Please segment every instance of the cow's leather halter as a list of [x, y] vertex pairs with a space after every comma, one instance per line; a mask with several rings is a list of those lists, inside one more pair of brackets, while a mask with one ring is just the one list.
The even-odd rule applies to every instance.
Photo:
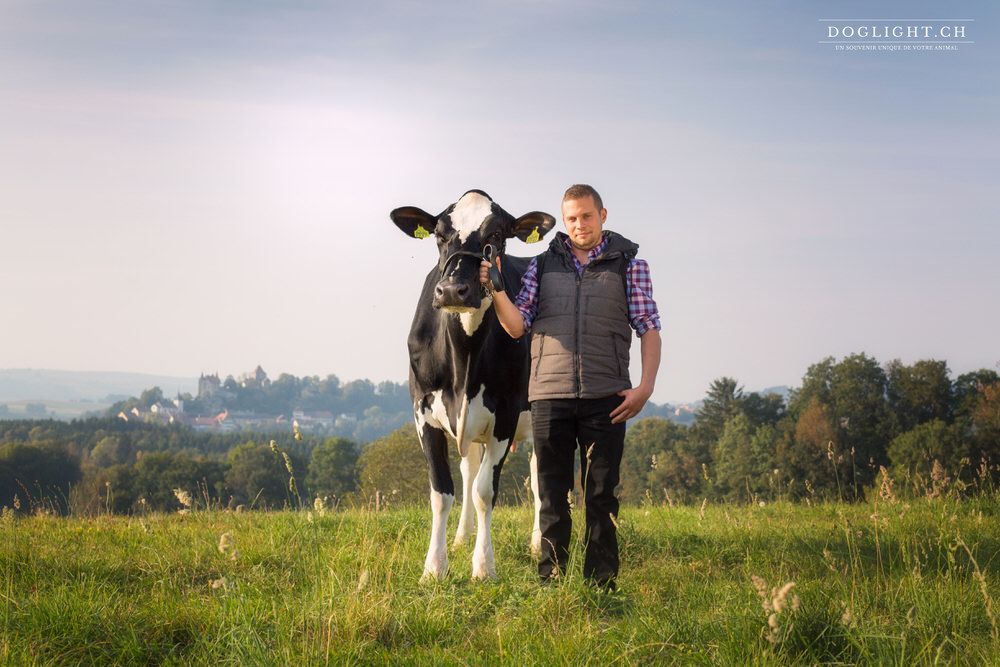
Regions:
[[481, 261], [485, 260], [491, 265], [490, 272], [490, 281], [482, 285], [482, 293], [484, 297], [487, 296], [492, 297], [494, 284], [502, 285], [502, 280], [494, 262], [496, 258], [502, 255], [504, 250], [503, 246], [498, 250], [491, 244], [487, 244], [484, 248], [482, 255], [470, 251], [462, 250], [458, 250], [453, 252], [445, 259], [441, 271], [443, 276], [446, 273], [447, 267], [454, 258], [465, 256], [471, 257]]

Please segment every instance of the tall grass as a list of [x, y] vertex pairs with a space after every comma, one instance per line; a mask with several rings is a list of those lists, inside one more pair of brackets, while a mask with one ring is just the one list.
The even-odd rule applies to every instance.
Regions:
[[326, 511], [323, 507], [273, 513], [210, 511], [128, 517], [67, 518], [6, 512], [0, 520], [0, 664], [149, 664], [262, 665], [285, 664], [550, 665], [999, 664], [998, 632], [1000, 504], [993, 496], [924, 498], [907, 502], [873, 493], [878, 499], [862, 504], [777, 504], [624, 507], [619, 518], [622, 567], [619, 592], [605, 595], [588, 587], [580, 575], [581, 549], [575, 550], [568, 575], [560, 584], [539, 585], [528, 545], [532, 517], [528, 508], [497, 508], [493, 525], [499, 579], [476, 583], [470, 580], [471, 545], [452, 553], [452, 572], [443, 582], [419, 583], [429, 528], [428, 509]]

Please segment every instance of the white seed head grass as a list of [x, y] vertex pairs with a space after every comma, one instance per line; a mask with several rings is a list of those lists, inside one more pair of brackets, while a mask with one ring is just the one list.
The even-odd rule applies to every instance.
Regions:
[[179, 488], [173, 490], [174, 494], [177, 499], [185, 508], [190, 509], [193, 505], [193, 500], [190, 494], [186, 491]]
[[224, 554], [233, 549], [235, 545], [235, 541], [232, 536], [228, 533], [223, 533], [220, 537], [218, 547], [220, 553]]

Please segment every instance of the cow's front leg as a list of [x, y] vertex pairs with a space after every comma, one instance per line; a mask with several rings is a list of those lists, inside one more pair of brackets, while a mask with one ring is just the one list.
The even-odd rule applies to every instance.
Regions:
[[429, 547], [425, 562], [422, 580], [433, 579], [443, 579], [448, 571], [448, 560], [446, 535], [447, 529], [447, 519], [454, 500], [454, 487], [448, 460], [447, 440], [444, 431], [425, 423], [419, 432], [422, 448], [426, 458], [430, 483], [430, 501], [432, 512], [432, 527]]
[[534, 502], [534, 518], [530, 544], [530, 551], [533, 556], [537, 558], [541, 556], [542, 552], [541, 546], [540, 513], [541, 503], [538, 488], [538, 475], [537, 458], [533, 450], [532, 451], [529, 464], [530, 470], [530, 484]]
[[496, 497], [501, 469], [509, 446], [508, 442], [498, 442], [492, 438], [485, 448], [485, 455], [480, 466], [479, 473], [476, 478], [475, 493], [473, 497], [478, 517], [477, 528], [477, 537], [472, 558], [472, 579], [483, 579], [496, 577], [494, 554], [491, 539], [491, 526], [492, 512]]
[[461, 460], [460, 468], [462, 476], [463, 494], [459, 522], [454, 541], [455, 546], [466, 543], [474, 527], [476, 512], [475, 505], [472, 499], [475, 492], [475, 485], [483, 454], [483, 446], [479, 443], [468, 443], [466, 455]]

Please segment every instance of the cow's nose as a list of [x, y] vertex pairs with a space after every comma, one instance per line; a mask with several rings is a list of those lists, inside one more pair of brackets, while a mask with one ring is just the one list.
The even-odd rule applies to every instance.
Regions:
[[435, 296], [442, 304], [456, 304], [464, 302], [469, 292], [469, 286], [463, 283], [439, 283], [436, 287], [435, 292]]

